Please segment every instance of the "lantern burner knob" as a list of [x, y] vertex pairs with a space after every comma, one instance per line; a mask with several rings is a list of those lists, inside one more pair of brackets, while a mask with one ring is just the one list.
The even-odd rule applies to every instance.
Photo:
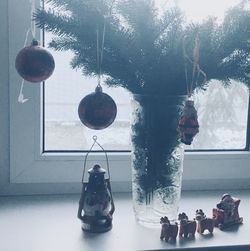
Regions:
[[106, 170], [99, 165], [97, 164], [95, 164], [94, 167], [88, 170], [88, 173], [93, 174], [93, 173], [96, 174], [102, 174], [106, 173]]

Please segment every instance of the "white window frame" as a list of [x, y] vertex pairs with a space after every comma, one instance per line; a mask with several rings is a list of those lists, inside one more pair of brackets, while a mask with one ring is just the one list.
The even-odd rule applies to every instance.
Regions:
[[[10, 117], [8, 122], [9, 130], [6, 123], [2, 131], [0, 131], [0, 136], [9, 135], [9, 138], [4, 137], [4, 141], [0, 143], [0, 150], [5, 148], [5, 144], [10, 144], [7, 148], [9, 152], [9, 161], [4, 162], [0, 161], [0, 165], [6, 165], [0, 169], [3, 175], [0, 179], [0, 194], [23, 194], [46, 193], [73, 193], [80, 192], [84, 155], [83, 153], [42, 153], [42, 146], [41, 142], [42, 134], [42, 85], [36, 84], [26, 83], [24, 89], [25, 95], [30, 100], [22, 105], [17, 102], [21, 80], [15, 69], [14, 64], [16, 55], [23, 45], [26, 31], [30, 21], [30, 4], [28, 0], [13, 1], [4, 0], [1, 4], [0, 13], [5, 18], [8, 13], [8, 21], [5, 25], [6, 28], [1, 36], [4, 40], [0, 50], [0, 55], [5, 55], [0, 60], [1, 65], [8, 63], [7, 67], [8, 74], [4, 74], [0, 86], [4, 91], [3, 95], [8, 102], [8, 106], [0, 107], [1, 114], [5, 114], [2, 118]], [[191, 152], [185, 153], [183, 181], [183, 189], [187, 190], [216, 189], [250, 189], [250, 151], [244, 151], [212, 152]], [[131, 187], [130, 153], [109, 153], [110, 169], [112, 185], [112, 190], [119, 192], [129, 191]], [[102, 154], [94, 153], [89, 155], [89, 162], [91, 165], [97, 162], [105, 167], [105, 159]], [[4, 84], [9, 84], [9, 88], [2, 88]], [[8, 53], [5, 51], [8, 47]]]

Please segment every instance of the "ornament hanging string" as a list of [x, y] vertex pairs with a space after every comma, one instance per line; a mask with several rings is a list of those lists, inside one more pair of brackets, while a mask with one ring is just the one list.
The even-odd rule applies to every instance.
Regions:
[[30, 28], [31, 26], [30, 30], [31, 28], [32, 39], [35, 39], [35, 33], [36, 29], [35, 22], [33, 19], [33, 15], [35, 12], [35, 0], [30, 0], [31, 7], [30, 18], [31, 25]]
[[84, 160], [84, 164], [82, 178], [82, 185], [84, 182], [84, 176], [86, 168], [86, 164], [88, 156], [91, 152], [94, 146], [97, 145], [100, 147], [103, 152], [104, 152], [106, 161], [108, 174], [109, 178], [110, 178], [109, 162], [108, 159], [107, 153], [106, 151], [100, 144], [97, 140], [97, 136], [95, 135], [92, 137], [94, 142], [93, 143], [91, 147], [87, 153]]
[[[24, 99], [23, 89], [25, 80], [23, 78], [22, 80], [20, 90], [18, 98], [18, 102], [20, 103], [24, 103], [29, 100], [25, 98]], [[28, 37], [31, 30], [29, 28], [26, 33], [24, 45], [23, 47], [25, 47], [27, 44]]]
[[97, 32], [97, 62], [98, 78], [98, 84], [99, 88], [101, 86], [101, 82], [102, 70], [101, 68], [103, 59], [104, 43], [105, 39], [106, 25], [106, 19], [104, 16], [104, 21], [102, 34], [101, 47], [100, 44], [100, 40], [99, 42], [100, 36], [100, 32], [98, 27]]
[[[193, 51], [192, 55], [192, 59], [189, 58], [185, 49], [184, 40], [183, 41], [184, 68], [185, 73], [185, 77], [187, 88], [188, 99], [186, 102], [179, 120], [178, 129], [180, 136], [181, 142], [187, 145], [191, 145], [195, 135], [199, 132], [199, 127], [197, 111], [194, 106], [194, 101], [190, 99], [193, 93], [193, 89], [194, 85], [197, 86], [197, 82], [199, 81], [200, 75], [203, 75], [203, 85], [206, 81], [206, 74], [200, 69], [199, 62], [200, 44], [198, 34], [195, 39]], [[192, 67], [192, 72], [191, 79], [189, 82], [188, 75], [187, 65], [188, 61]]]
[[112, 16], [112, 12], [115, 1], [116, 0], [112, 0], [114, 1], [111, 3], [108, 16], [105, 16], [104, 14], [104, 20], [102, 34], [101, 48], [100, 49], [99, 40], [100, 33], [99, 31], [99, 27], [98, 25], [97, 32], [97, 60], [98, 78], [98, 87], [101, 87], [101, 83], [102, 69], [101, 69], [103, 58], [104, 44], [105, 40], [106, 26], [106, 19], [109, 15]]
[[[184, 64], [185, 77], [187, 88], [187, 93], [189, 98], [192, 96], [194, 84], [196, 87], [197, 83], [197, 82], [201, 74], [203, 77], [203, 81], [202, 85], [207, 81], [207, 77], [205, 72], [201, 69], [199, 65], [200, 47], [200, 43], [198, 35], [197, 35], [195, 39], [195, 43], [194, 45], [192, 59], [190, 59], [186, 51], [184, 42], [185, 40], [184, 38], [183, 42], [183, 46]], [[188, 80], [187, 61], [191, 64], [193, 65], [192, 70], [192, 74], [191, 81]]]
[[[91, 129], [100, 130], [106, 128], [112, 124], [116, 117], [117, 113], [117, 108], [116, 104], [112, 98], [107, 94], [102, 91], [101, 81], [102, 73], [102, 64], [104, 51], [104, 47], [106, 28], [106, 16], [104, 16], [104, 21], [102, 25], [100, 24], [97, 26], [96, 35], [96, 74], [98, 78], [98, 83], [95, 89], [95, 92], [88, 95], [83, 98], [80, 103], [78, 107], [78, 114], [80, 119], [83, 124]], [[100, 31], [102, 26], [102, 32]]]
[[[33, 19], [33, 14], [35, 11], [35, 0], [30, 0], [31, 7], [30, 18], [30, 27], [27, 31], [26, 33], [24, 45], [23, 47], [26, 47], [27, 45], [28, 37], [31, 32], [32, 40], [35, 39], [35, 23]], [[30, 99], [24, 97], [23, 91], [24, 85], [25, 80], [23, 78], [21, 84], [21, 85], [18, 98], [18, 102], [23, 104], [24, 103]]]

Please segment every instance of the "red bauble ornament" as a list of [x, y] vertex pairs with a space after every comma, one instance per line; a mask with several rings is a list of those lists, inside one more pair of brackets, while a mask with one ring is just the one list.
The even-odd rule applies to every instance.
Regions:
[[42, 47], [38, 46], [38, 41], [34, 40], [33, 40], [31, 45], [23, 48], [18, 54], [16, 57], [15, 66], [17, 71], [24, 80], [35, 83], [43, 81], [47, 79], [51, 76], [53, 72], [55, 67], [55, 63], [53, 57], [50, 52], [49, 52]]
[[99, 86], [97, 86], [95, 92], [92, 93], [84, 97], [81, 101], [78, 108], [78, 114], [80, 119], [83, 124], [89, 128], [97, 130], [100, 130], [105, 128], [112, 124], [115, 118], [117, 113], [117, 109], [116, 105], [114, 101], [110, 96], [105, 93], [102, 92], [102, 88]]
[[180, 133], [181, 138], [181, 142], [182, 142], [187, 145], [191, 145], [192, 142], [195, 135], [199, 132], [199, 128], [197, 112], [194, 106], [194, 101], [188, 100], [187, 100], [185, 104], [185, 106], [179, 121], [178, 130]]

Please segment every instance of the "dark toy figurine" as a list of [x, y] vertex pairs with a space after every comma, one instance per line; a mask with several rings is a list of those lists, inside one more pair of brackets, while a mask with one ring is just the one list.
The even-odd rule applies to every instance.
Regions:
[[232, 196], [228, 194], [224, 194], [221, 199], [221, 201], [215, 206], [218, 208], [213, 208], [213, 217], [215, 221], [215, 226], [219, 227], [221, 229], [231, 226], [231, 225], [240, 224], [243, 222], [243, 218], [239, 217], [238, 208], [240, 203], [240, 199], [232, 197]]
[[165, 216], [166, 217], [161, 217], [160, 222], [162, 225], [161, 233], [160, 238], [162, 240], [169, 241], [171, 239], [175, 241], [178, 233], [178, 225], [177, 223], [171, 224], [167, 217]]
[[195, 220], [188, 220], [188, 217], [184, 212], [178, 215], [178, 219], [180, 222], [180, 228], [179, 235], [181, 238], [184, 234], [184, 237], [192, 236], [193, 237], [195, 236], [196, 228], [197, 225]]
[[213, 233], [214, 225], [215, 224], [214, 219], [208, 218], [207, 218], [202, 209], [198, 209], [200, 210], [196, 210], [196, 215], [195, 219], [196, 219], [198, 223], [197, 230], [198, 233], [203, 234], [206, 229], [211, 233]]

